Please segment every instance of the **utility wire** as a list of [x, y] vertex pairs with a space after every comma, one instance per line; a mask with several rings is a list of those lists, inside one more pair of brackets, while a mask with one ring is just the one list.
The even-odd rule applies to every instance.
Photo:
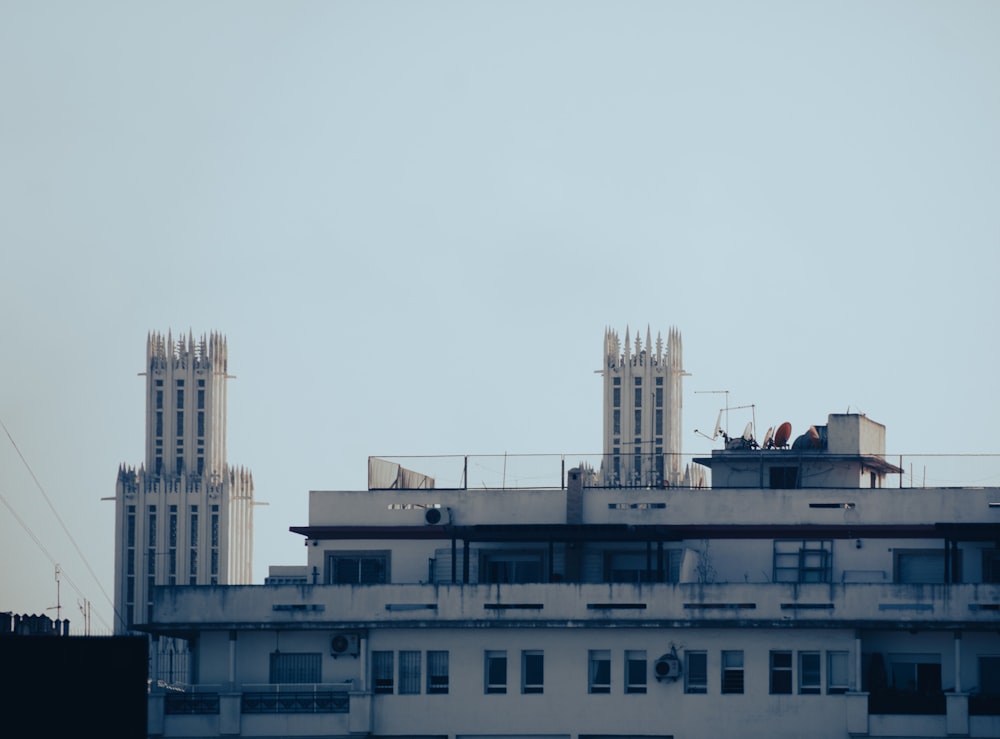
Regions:
[[[6, 425], [0, 417], [0, 424], [25, 467], [54, 515], [85, 566], [93, 578], [99, 589], [114, 611], [114, 603], [103, 587], [85, 555], [75, 540], [56, 509], [48, 495], [17, 445]], [[24, 522], [16, 513], [7, 501], [3, 499], [4, 503], [35, 542], [53, 563], [58, 564]], [[80, 597], [86, 597], [74, 585], [74, 589]], [[118, 616], [116, 610], [114, 616]]]

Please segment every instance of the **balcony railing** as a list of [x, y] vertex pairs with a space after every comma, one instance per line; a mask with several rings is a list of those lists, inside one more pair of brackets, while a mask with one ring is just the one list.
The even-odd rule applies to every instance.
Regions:
[[[711, 484], [711, 470], [693, 462], [696, 457], [704, 457], [708, 454], [619, 454], [623, 468], [615, 474], [612, 456], [598, 453], [566, 454], [427, 455], [423, 456], [369, 456], [369, 490], [470, 489], [565, 489], [568, 470], [575, 468], [591, 469], [595, 476], [585, 480], [585, 487], [625, 488], [704, 487]], [[1000, 454], [884, 454], [880, 458], [904, 471], [887, 477], [886, 488], [985, 487], [1000, 486]], [[767, 450], [758, 453], [771, 456], [781, 454], [792, 460], [799, 456], [815, 458], [823, 453]], [[699, 473], [685, 478], [684, 471], [696, 467]], [[640, 461], [637, 472], [629, 472], [637, 463], [637, 455]]]
[[325, 713], [349, 713], [350, 708], [349, 687], [344, 684], [302, 684], [272, 685], [245, 685], [241, 700], [241, 712], [245, 714]]
[[193, 715], [218, 714], [220, 709], [220, 701], [218, 692], [208, 692], [204, 693], [169, 693], [165, 695], [164, 712], [170, 715]]

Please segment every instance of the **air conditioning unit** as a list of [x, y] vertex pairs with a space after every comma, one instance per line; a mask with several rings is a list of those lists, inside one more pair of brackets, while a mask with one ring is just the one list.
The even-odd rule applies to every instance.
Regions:
[[430, 525], [449, 525], [451, 522], [451, 509], [443, 507], [430, 507], [425, 510], [424, 517], [425, 524]]
[[654, 662], [654, 675], [658, 681], [670, 680], [671, 681], [676, 680], [682, 675], [681, 663], [676, 653], [664, 654]]
[[331, 654], [335, 657], [348, 656], [357, 657], [359, 654], [359, 635], [355, 633], [338, 633], [333, 635], [331, 642]]

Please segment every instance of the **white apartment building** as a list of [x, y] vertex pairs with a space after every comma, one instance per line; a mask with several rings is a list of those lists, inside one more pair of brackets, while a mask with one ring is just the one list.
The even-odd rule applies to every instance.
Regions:
[[305, 565], [272, 569], [271, 584], [254, 586], [176, 585], [153, 590], [152, 618], [140, 627], [157, 639], [182, 639], [192, 646], [191, 672], [171, 686], [154, 686], [148, 707], [151, 737], [386, 737], [602, 739], [696, 739], [740, 735], [796, 738], [1000, 736], [1000, 488], [906, 488], [885, 451], [885, 427], [860, 414], [834, 414], [793, 441], [787, 427], [761, 444], [739, 437], [697, 462], [710, 471], [712, 487], [654, 486], [618, 487], [584, 466], [570, 468], [551, 488], [441, 489], [418, 474], [419, 487], [309, 492], [309, 523], [289, 529], [304, 540]]
[[[155, 586], [248, 584], [252, 581], [253, 483], [249, 470], [228, 466], [226, 459], [226, 385], [229, 378], [226, 338], [216, 333], [199, 338], [151, 333], [147, 338], [145, 375], [146, 397], [145, 462], [137, 467], [120, 466], [116, 483], [115, 597], [115, 633], [133, 633], [151, 619]], [[152, 678], [173, 680], [178, 671], [185, 671], [182, 644], [162, 645], [163, 673]]]

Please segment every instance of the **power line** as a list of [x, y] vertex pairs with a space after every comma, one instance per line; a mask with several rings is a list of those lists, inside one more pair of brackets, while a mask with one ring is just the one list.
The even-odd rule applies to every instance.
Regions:
[[[12, 445], [53, 514], [94, 580], [97, 586], [114, 611], [114, 603], [102, 586], [99, 579], [90, 564], [87, 558], [68, 529], [42, 485], [16, 443], [6, 425], [0, 417], [0, 424]], [[54, 565], [58, 564], [52, 556], [23, 520], [19, 517], [7, 500], [0, 495], [0, 499], [11, 512], [19, 523]], [[85, 597], [67, 575], [66, 579], [71, 585], [80, 597]], [[107, 624], [101, 619], [102, 623]]]

